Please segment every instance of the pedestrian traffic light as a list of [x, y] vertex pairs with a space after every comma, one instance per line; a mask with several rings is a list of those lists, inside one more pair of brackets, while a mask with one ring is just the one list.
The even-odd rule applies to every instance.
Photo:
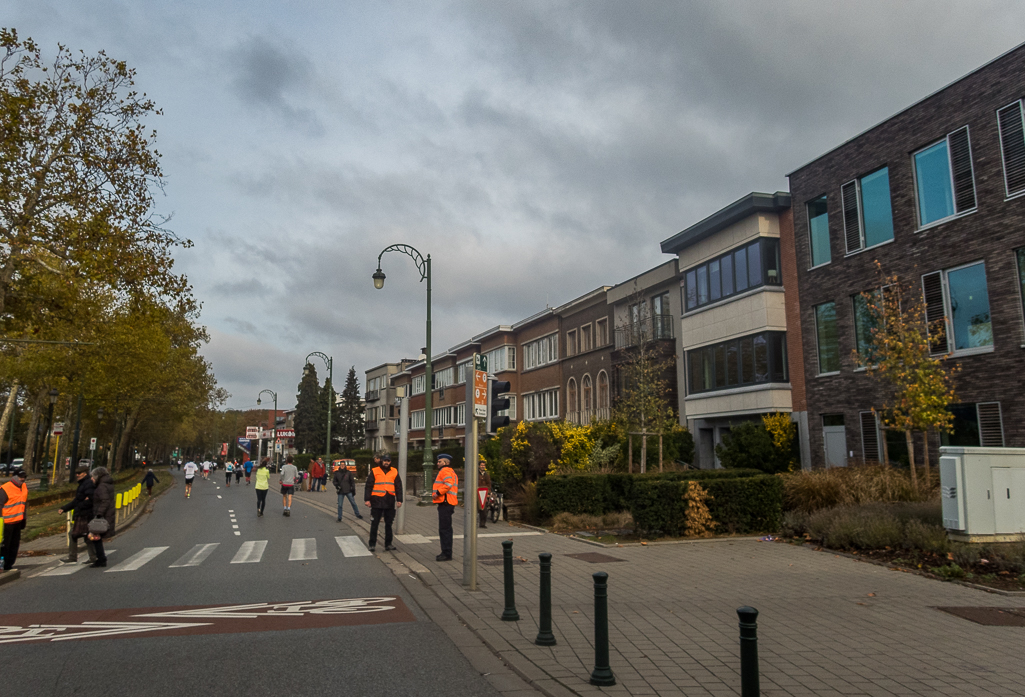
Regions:
[[508, 415], [499, 415], [499, 412], [506, 411], [510, 408], [510, 398], [501, 396], [511, 391], [511, 384], [507, 381], [499, 381], [493, 378], [488, 380], [488, 405], [486, 427], [486, 434], [495, 434], [499, 428], [509, 425], [510, 419]]

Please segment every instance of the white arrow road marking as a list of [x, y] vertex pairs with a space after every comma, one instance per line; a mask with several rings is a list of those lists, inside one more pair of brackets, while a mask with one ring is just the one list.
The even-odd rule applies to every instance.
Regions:
[[264, 603], [177, 610], [163, 612], [134, 615], [132, 617], [150, 617], [222, 619], [233, 618], [253, 619], [266, 616], [300, 617], [307, 614], [355, 614], [384, 611], [394, 609], [393, 605], [376, 604], [395, 601], [397, 597], [376, 597], [317, 601], [301, 601], [274, 604]]
[[232, 564], [247, 563], [256, 563], [260, 562], [267, 546], [268, 541], [248, 541], [243, 543], [230, 563]]
[[194, 547], [187, 553], [168, 567], [173, 568], [198, 566], [207, 558], [208, 558], [219, 545], [219, 543], [210, 543], [206, 544], [199, 544]]
[[294, 561], [313, 560], [317, 559], [316, 542], [316, 538], [294, 538], [292, 542], [288, 561]]
[[79, 625], [31, 625], [27, 627], [9, 626], [0, 626], [0, 644], [38, 640], [61, 641], [125, 634], [207, 626], [212, 623], [175, 623], [153, 622], [85, 622]]
[[164, 546], [162, 547], [154, 547], [146, 548], [125, 560], [125, 561], [110, 569], [107, 569], [106, 573], [115, 572], [133, 571], [140, 568], [170, 547]]
[[373, 556], [358, 536], [337, 536], [335, 539], [344, 557]]

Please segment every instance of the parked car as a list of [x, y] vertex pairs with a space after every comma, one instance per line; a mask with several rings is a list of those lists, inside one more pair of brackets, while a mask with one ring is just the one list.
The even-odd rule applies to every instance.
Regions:
[[79, 460], [78, 465], [83, 467], [83, 465], [87, 467], [91, 470], [93, 467], [93, 461], [90, 459], [86, 459], [84, 458]]

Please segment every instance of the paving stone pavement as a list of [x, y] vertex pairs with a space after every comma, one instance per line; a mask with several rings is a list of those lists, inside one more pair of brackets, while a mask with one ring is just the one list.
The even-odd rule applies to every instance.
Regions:
[[[1025, 695], [1025, 628], [983, 626], [934, 609], [938, 606], [1025, 607], [1025, 597], [1000, 595], [900, 572], [810, 548], [751, 540], [723, 540], [601, 548], [555, 534], [527, 536], [478, 538], [478, 555], [500, 555], [502, 539], [514, 539], [514, 555], [528, 560], [515, 565], [518, 622], [500, 621], [504, 605], [502, 565], [478, 564], [478, 591], [470, 592], [462, 587], [462, 544], [457, 538], [452, 562], [435, 562], [439, 543], [410, 544], [399, 541], [396, 556], [503, 660], [547, 695], [738, 695], [740, 687], [737, 607], [750, 605], [758, 609], [761, 685], [764, 696]], [[618, 685], [600, 689], [587, 683], [593, 664], [593, 572], [608, 572], [611, 663]], [[538, 553], [553, 553], [552, 597], [556, 647], [536, 647], [539, 572]], [[407, 504], [405, 533], [437, 538], [436, 509]], [[334, 492], [296, 495], [333, 515]], [[594, 564], [565, 555], [598, 551], [625, 561]], [[502, 523], [488, 525], [486, 533], [530, 533], [530, 529]], [[454, 520], [457, 536], [462, 532], [462, 508]], [[359, 525], [365, 535], [370, 517]]]

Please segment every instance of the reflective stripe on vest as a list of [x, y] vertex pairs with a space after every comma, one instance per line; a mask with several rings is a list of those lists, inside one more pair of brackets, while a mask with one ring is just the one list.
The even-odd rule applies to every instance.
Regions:
[[433, 492], [432, 501], [435, 503], [447, 503], [453, 505], [457, 505], [458, 501], [456, 493], [458, 489], [458, 477], [453, 468], [445, 466], [440, 470], [433, 486]]
[[27, 485], [18, 486], [10, 481], [0, 487], [7, 493], [8, 499], [2, 509], [2, 517], [4, 523], [14, 523], [24, 520], [27, 500]]
[[391, 467], [387, 473], [380, 467], [376, 467], [372, 470], [374, 477], [374, 485], [371, 496], [376, 496], [383, 497], [387, 495], [395, 496], [395, 482], [397, 475], [397, 470]]

